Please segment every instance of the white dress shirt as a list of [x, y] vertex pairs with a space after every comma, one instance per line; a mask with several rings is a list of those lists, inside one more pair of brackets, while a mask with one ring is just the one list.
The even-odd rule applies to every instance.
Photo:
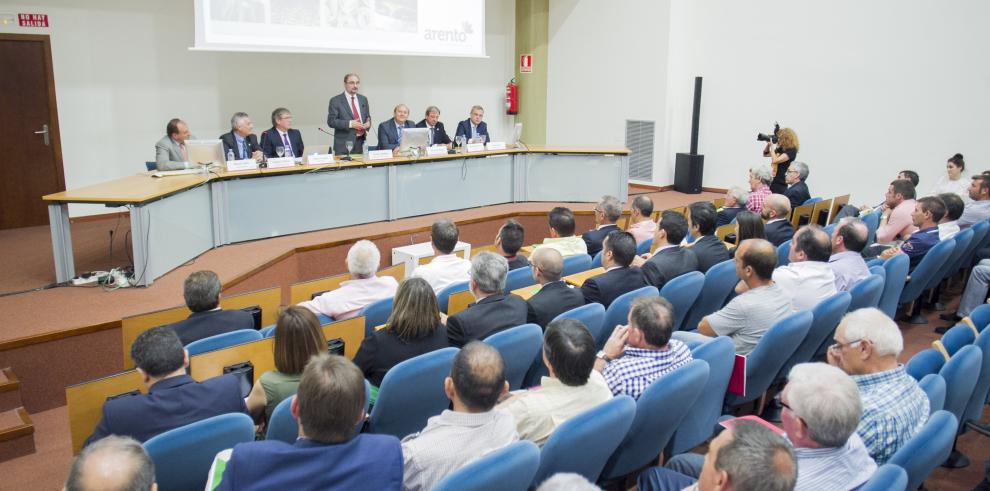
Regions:
[[396, 279], [390, 276], [374, 277], [364, 279], [354, 279], [342, 282], [337, 289], [326, 292], [312, 300], [301, 302], [299, 305], [308, 309], [317, 314], [322, 314], [337, 320], [342, 320], [354, 317], [366, 306], [376, 301], [395, 296], [398, 285]]
[[612, 394], [602, 374], [596, 370], [592, 370], [588, 380], [583, 386], [569, 386], [562, 383], [559, 379], [543, 376], [540, 388], [529, 390], [496, 407], [505, 410], [514, 416], [520, 438], [532, 441], [542, 447], [555, 428], [571, 418], [612, 398]]
[[819, 261], [803, 261], [801, 262], [792, 262], [785, 266], [776, 268], [773, 273], [772, 279], [787, 294], [791, 296], [792, 305], [794, 310], [810, 310], [822, 301], [837, 293], [835, 282], [835, 277], [828, 263]]
[[425, 279], [437, 294], [451, 284], [469, 280], [470, 261], [459, 257], [455, 254], [437, 255], [430, 263], [416, 267], [411, 277], [417, 277]]

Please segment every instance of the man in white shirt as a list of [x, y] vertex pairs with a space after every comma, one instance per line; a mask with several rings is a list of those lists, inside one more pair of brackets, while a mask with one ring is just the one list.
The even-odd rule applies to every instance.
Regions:
[[366, 306], [376, 301], [395, 296], [398, 285], [397, 281], [391, 276], [376, 277], [380, 261], [380, 253], [375, 244], [367, 240], [360, 240], [349, 249], [346, 260], [348, 269], [353, 279], [342, 282], [338, 288], [324, 293], [313, 299], [299, 304], [317, 314], [326, 316], [336, 320], [342, 320], [354, 317]]
[[775, 269], [771, 279], [791, 298], [794, 310], [811, 310], [820, 302], [836, 294], [835, 277], [828, 263], [831, 255], [831, 242], [827, 233], [818, 225], [809, 225], [799, 229], [793, 236], [791, 247], [788, 254], [789, 264]]
[[573, 212], [569, 209], [565, 207], [555, 207], [550, 211], [549, 216], [550, 237], [546, 238], [543, 243], [534, 247], [550, 247], [556, 249], [565, 258], [569, 256], [588, 253], [586, 242], [580, 237], [575, 235], [575, 221]]
[[964, 210], [965, 205], [957, 193], [942, 193], [937, 196], [942, 201], [945, 206], [946, 212], [938, 224], [939, 241], [944, 240], [954, 237], [960, 230], [958, 221]]
[[431, 229], [431, 243], [435, 257], [430, 263], [419, 266], [414, 270], [412, 276], [423, 278], [433, 287], [434, 291], [438, 293], [451, 284], [469, 280], [470, 261], [452, 253], [458, 242], [459, 233], [456, 225], [450, 220], [442, 219], [433, 223]]

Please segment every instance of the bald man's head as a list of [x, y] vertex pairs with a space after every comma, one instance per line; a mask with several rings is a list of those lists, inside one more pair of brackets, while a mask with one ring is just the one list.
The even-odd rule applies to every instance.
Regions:
[[65, 487], [66, 491], [100, 490], [105, 491], [141, 491], [156, 490], [154, 465], [142, 445], [130, 437], [110, 436], [89, 445], [82, 451], [73, 464]]
[[543, 280], [546, 282], [558, 281], [561, 276], [563, 268], [563, 260], [562, 256], [558, 250], [547, 247], [540, 247], [535, 250], [530, 259], [531, 263], [538, 271]]
[[789, 198], [780, 194], [772, 194], [765, 199], [761, 213], [763, 218], [766, 219], [788, 218], [791, 211]]
[[767, 240], [761, 239], [747, 239], [739, 246], [736, 255], [742, 268], [751, 267], [755, 275], [764, 280], [768, 280], [772, 277], [773, 271], [777, 264], [777, 251], [775, 246]]

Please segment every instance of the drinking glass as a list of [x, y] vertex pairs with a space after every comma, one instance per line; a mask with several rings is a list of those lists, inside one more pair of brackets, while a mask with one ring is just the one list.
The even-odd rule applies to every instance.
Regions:
[[354, 141], [352, 140], [346, 140], [345, 145], [346, 150], [348, 154], [349, 155], [352, 151], [354, 147]]
[[284, 157], [285, 150], [283, 146], [276, 146], [275, 148], [275, 152], [279, 158]]

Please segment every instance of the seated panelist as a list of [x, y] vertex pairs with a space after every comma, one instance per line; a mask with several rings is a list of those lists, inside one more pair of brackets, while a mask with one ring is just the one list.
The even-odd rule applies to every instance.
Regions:
[[393, 111], [393, 118], [379, 124], [378, 131], [378, 150], [390, 150], [397, 151], [401, 142], [403, 129], [408, 128], [414, 128], [415, 126], [412, 122], [408, 121], [409, 111], [408, 107], [403, 104], [398, 104]]
[[488, 131], [486, 123], [482, 121], [484, 114], [484, 109], [478, 105], [471, 107], [470, 118], [459, 123], [456, 131], [455, 136], [465, 136], [469, 143], [481, 143], [483, 135], [487, 140], [485, 141], [491, 141], [491, 137]]
[[303, 152], [304, 146], [300, 130], [292, 129], [293, 118], [290, 110], [280, 107], [273, 111], [271, 119], [273, 127], [263, 132], [260, 139], [260, 146], [265, 157], [270, 158], [278, 157], [276, 148], [280, 146], [283, 147], [283, 156], [290, 157], [301, 157]]
[[182, 120], [178, 118], [173, 118], [167, 124], [166, 131], [166, 135], [157, 142], [155, 146], [156, 150], [156, 158], [157, 170], [163, 171], [168, 170], [180, 170], [188, 167], [188, 158], [185, 146], [185, 141], [193, 138], [186, 123]]
[[223, 144], [225, 156], [229, 150], [232, 150], [235, 160], [241, 160], [251, 158], [259, 162], [264, 158], [256, 136], [252, 133], [253, 129], [253, 124], [249, 115], [243, 112], [236, 112], [231, 119], [231, 131], [220, 136], [219, 138]]
[[425, 118], [415, 125], [418, 128], [428, 128], [430, 131], [428, 137], [428, 145], [447, 145], [449, 149], [451, 144], [451, 140], [445, 130], [443, 123], [439, 121], [440, 111], [436, 106], [430, 106], [426, 109]]

